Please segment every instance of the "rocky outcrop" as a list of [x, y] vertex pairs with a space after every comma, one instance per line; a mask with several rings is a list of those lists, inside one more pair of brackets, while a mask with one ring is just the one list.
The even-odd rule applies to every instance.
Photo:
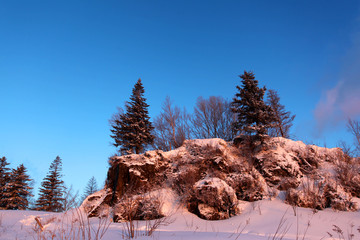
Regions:
[[[133, 219], [149, 219], [164, 216], [160, 209], [152, 206], [157, 206], [162, 204], [145, 196], [157, 189], [170, 188], [177, 194], [180, 201], [184, 203], [190, 211], [202, 218], [214, 220], [228, 218], [239, 213], [238, 200], [255, 201], [266, 198], [280, 190], [287, 192], [287, 202], [294, 205], [321, 209], [331, 207], [341, 210], [350, 210], [356, 208], [351, 202], [351, 192], [347, 193], [349, 187], [334, 187], [326, 180], [339, 178], [336, 170], [339, 160], [345, 158], [340, 148], [327, 149], [282, 138], [267, 138], [265, 142], [249, 144], [249, 138], [239, 138], [235, 144], [228, 143], [220, 139], [188, 140], [179, 148], [168, 152], [156, 151], [150, 151], [144, 154], [111, 157], [109, 161], [110, 165], [104, 190], [86, 199], [83, 205], [87, 207], [90, 216], [101, 215], [105, 210], [113, 212], [115, 222], [128, 219], [126, 211], [127, 202], [131, 201], [135, 214]], [[309, 203], [302, 191], [304, 184], [309, 178], [317, 182], [321, 181], [324, 183], [315, 205]]]

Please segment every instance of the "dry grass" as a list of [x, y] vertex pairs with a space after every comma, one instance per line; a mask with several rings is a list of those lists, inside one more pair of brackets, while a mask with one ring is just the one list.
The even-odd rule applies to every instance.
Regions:
[[278, 225], [276, 229], [274, 234], [269, 236], [268, 239], [275, 240], [280, 240], [284, 238], [286, 234], [289, 230], [291, 226], [287, 222], [287, 218], [286, 220], [285, 216], [287, 213], [287, 211], [285, 211], [285, 212], [280, 220]]
[[[139, 195], [135, 195], [123, 196], [116, 206], [114, 216], [114, 221], [119, 222], [123, 222], [122, 239], [131, 239], [136, 238], [140, 236], [152, 236], [155, 231], [161, 226], [166, 226], [170, 224], [174, 221], [171, 216], [165, 216], [161, 211], [164, 201], [159, 194], [153, 193], [144, 193]], [[144, 228], [139, 228], [140, 220], [145, 220], [145, 224]]]
[[307, 178], [307, 181], [303, 181], [302, 184], [301, 189], [297, 190], [291, 188], [291, 189], [287, 190], [286, 194], [286, 198], [285, 201], [289, 204], [293, 206], [297, 206], [301, 207], [310, 208], [314, 209], [314, 211], [320, 210], [325, 208], [325, 201], [323, 198], [323, 192], [324, 182], [320, 181], [316, 181], [312, 179]]
[[335, 168], [336, 176], [340, 183], [344, 188], [347, 192], [349, 192], [352, 196], [360, 198], [360, 161], [355, 158], [351, 158], [346, 156], [344, 157], [340, 157], [336, 163], [336, 170]]
[[98, 218], [98, 224], [92, 224], [89, 217], [83, 212], [79, 209], [74, 209], [76, 210], [66, 212], [60, 216], [62, 218], [54, 217], [49, 218], [45, 218], [35, 217], [35, 224], [33, 228], [35, 235], [34, 239], [41, 240], [53, 239], [66, 240], [97, 240], [102, 239], [105, 235], [112, 221], [108, 218]]
[[[360, 235], [356, 234], [355, 236], [354, 228], [355, 226], [352, 222], [350, 225], [350, 229], [349, 229], [345, 232], [338, 226], [337, 225], [333, 225], [332, 233], [328, 232], [327, 231], [328, 236], [332, 238], [333, 239], [346, 240], [350, 240], [359, 239]], [[357, 229], [357, 230], [360, 234], [360, 225]]]

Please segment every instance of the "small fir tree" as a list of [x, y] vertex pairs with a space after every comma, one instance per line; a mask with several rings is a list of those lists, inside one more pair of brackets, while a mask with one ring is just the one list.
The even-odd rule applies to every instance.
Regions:
[[83, 199], [84, 199], [88, 196], [98, 191], [98, 188], [96, 180], [94, 176], [90, 178], [87, 184], [83, 195]]
[[32, 188], [30, 185], [31, 181], [32, 181], [27, 173], [26, 174], [27, 170], [23, 164], [20, 165], [20, 166], [15, 169], [13, 169], [11, 174], [10, 177], [10, 181], [8, 185], [8, 189], [6, 193], [7, 205], [6, 209], [20, 210], [24, 210], [28, 208], [29, 202], [29, 198], [33, 196], [31, 192]]
[[2, 209], [6, 208], [7, 204], [6, 196], [7, 190], [7, 184], [9, 183], [10, 179], [10, 168], [6, 167], [10, 164], [7, 161], [6, 157], [1, 157], [0, 160], [0, 209]]
[[272, 126], [273, 119], [273, 115], [272, 110], [268, 105], [266, 105], [263, 99], [266, 89], [265, 87], [259, 88], [258, 84], [258, 80], [255, 80], [255, 76], [253, 72], [248, 72], [244, 71], [244, 74], [239, 76], [242, 80], [242, 87], [236, 86], [239, 92], [234, 96], [232, 104], [232, 110], [236, 115], [237, 118], [233, 126], [235, 133], [240, 133], [248, 135], [255, 135], [260, 137], [266, 134], [268, 129]]
[[275, 90], [270, 90], [268, 91], [267, 98], [267, 104], [272, 108], [274, 115], [274, 120], [273, 127], [269, 129], [269, 135], [273, 137], [280, 137], [289, 138], [290, 136], [290, 129], [293, 124], [293, 120], [295, 119], [295, 115], [291, 115], [290, 111], [285, 111], [285, 109], [284, 105], [280, 104], [280, 98], [278, 94]]
[[58, 155], [55, 160], [51, 164], [48, 175], [44, 179], [41, 185], [39, 197], [36, 203], [36, 209], [39, 210], [46, 211], [59, 212], [63, 210], [62, 202], [64, 201], [64, 183], [61, 179], [62, 175], [61, 173], [62, 169], [62, 163], [61, 159]]
[[130, 154], [135, 153], [137, 154], [143, 152], [146, 146], [152, 144], [154, 140], [154, 136], [152, 134], [153, 127], [150, 121], [148, 110], [149, 105], [146, 103], [146, 99], [143, 97], [144, 93], [144, 89], [142, 83], [140, 78], [135, 85], [133, 89], [130, 101], [126, 103], [126, 113], [120, 114], [118, 118], [113, 121], [111, 132], [114, 134], [110, 136], [115, 140], [113, 145], [120, 148], [119, 152], [122, 154]]

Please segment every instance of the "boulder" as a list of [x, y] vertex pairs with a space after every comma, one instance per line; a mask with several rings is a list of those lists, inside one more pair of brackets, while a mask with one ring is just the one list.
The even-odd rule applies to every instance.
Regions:
[[226, 182], [218, 178], [206, 178], [199, 181], [194, 184], [193, 189], [191, 196], [189, 200], [188, 207], [189, 211], [197, 215], [201, 218], [208, 220], [214, 220], [227, 219], [240, 213], [240, 209], [238, 205], [238, 200], [235, 193], [234, 189], [229, 186]]
[[87, 212], [89, 217], [94, 217], [98, 216], [100, 217], [108, 215], [109, 210], [110, 208], [110, 204], [112, 196], [112, 191], [109, 189], [103, 189], [87, 197], [81, 205], [81, 209], [82, 207], [86, 213]]
[[250, 202], [260, 200], [267, 196], [268, 196], [266, 180], [254, 169], [247, 172], [239, 173], [234, 173], [228, 174], [226, 178], [226, 182], [236, 191], [236, 195], [239, 200], [250, 201]]

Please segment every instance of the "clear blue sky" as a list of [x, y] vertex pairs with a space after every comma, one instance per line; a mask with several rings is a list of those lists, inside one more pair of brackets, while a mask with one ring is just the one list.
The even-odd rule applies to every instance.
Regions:
[[36, 182], [35, 192], [48, 171], [51, 162], [58, 154], [63, 160], [63, 170], [65, 183], [81, 191], [93, 175], [101, 186], [106, 176], [108, 165], [107, 160], [115, 151], [111, 144], [108, 120], [115, 111], [117, 106], [123, 106], [138, 78], [142, 78], [152, 117], [157, 115], [166, 96], [170, 96], [175, 104], [191, 111], [198, 96], [222, 96], [231, 100], [236, 91], [235, 86], [240, 84], [238, 75], [245, 70], [253, 70], [261, 85], [278, 91], [282, 102], [288, 110], [297, 115], [293, 130], [295, 138], [310, 143], [335, 147], [340, 139], [351, 142], [351, 136], [344, 131], [346, 117], [360, 117], [360, 1], [204, 1], [37, 1], [0, 1], [0, 156], [7, 156], [12, 168], [23, 162]]

